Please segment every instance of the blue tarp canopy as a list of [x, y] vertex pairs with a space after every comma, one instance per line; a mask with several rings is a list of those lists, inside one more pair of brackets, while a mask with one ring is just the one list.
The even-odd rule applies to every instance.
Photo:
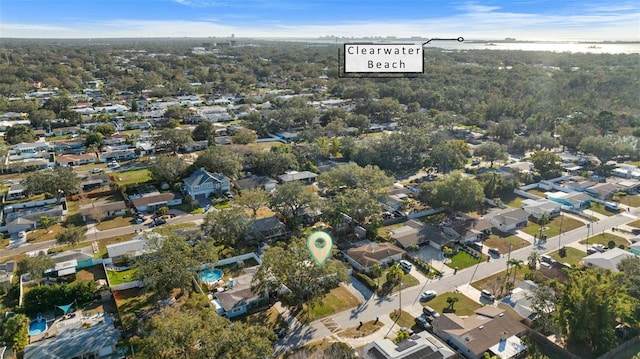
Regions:
[[71, 303], [67, 305], [57, 306], [55, 306], [63, 311], [63, 314], [67, 314], [67, 313], [73, 304], [74, 303]]

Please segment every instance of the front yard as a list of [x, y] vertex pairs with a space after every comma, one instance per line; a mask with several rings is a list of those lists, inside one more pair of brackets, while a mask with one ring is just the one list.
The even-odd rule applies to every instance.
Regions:
[[304, 305], [303, 309], [296, 317], [303, 322], [311, 322], [344, 310], [354, 307], [359, 304], [358, 299], [343, 286], [339, 286], [333, 289], [321, 299], [320, 303], [312, 307]]
[[[454, 313], [459, 316], [468, 316], [473, 314], [475, 310], [476, 310], [482, 306], [461, 293], [446, 292], [439, 295], [427, 302], [420, 302], [424, 306], [428, 305], [440, 313]], [[454, 304], [452, 310], [447, 300], [448, 297], [457, 298], [458, 301]]]
[[113, 176], [116, 182], [121, 186], [129, 185], [134, 184], [142, 184], [151, 181], [151, 177], [150, 173], [148, 169], [144, 168], [144, 169], [133, 170], [129, 171], [118, 172], [114, 172]]
[[[555, 218], [545, 225], [543, 227], [542, 235], [547, 235], [548, 239], [549, 238], [556, 236], [560, 233], [560, 225], [562, 222], [562, 233], [564, 233], [586, 225], [584, 223], [573, 218], [566, 216], [560, 216]], [[540, 237], [540, 225], [534, 222], [530, 222], [523, 230], [524, 232], [533, 236]]]
[[586, 256], [586, 252], [584, 252], [575, 248], [569, 247], [565, 247], [566, 251], [566, 257], [561, 257], [558, 250], [550, 253], [549, 254], [552, 258], [561, 263], [567, 263], [571, 265], [575, 265], [578, 266], [582, 260]]
[[468, 253], [461, 250], [451, 257], [451, 262], [446, 265], [453, 269], [457, 267], [458, 269], [462, 269], [473, 266], [477, 264], [482, 261], [486, 260], [485, 254], [478, 258], [474, 257]]
[[640, 207], [640, 195], [618, 195], [620, 196], [616, 197], [619, 202], [626, 205], [633, 207]]
[[483, 244], [489, 247], [496, 248], [502, 253], [507, 253], [510, 249], [514, 251], [527, 246], [531, 243], [517, 236], [506, 233], [501, 232], [494, 230], [490, 237]]
[[581, 244], [601, 244], [608, 248], [609, 241], [613, 241], [615, 243], [615, 247], [624, 246], [626, 250], [629, 245], [629, 241], [624, 238], [610, 233], [605, 232], [603, 233], [597, 234], [584, 240], [580, 241]]

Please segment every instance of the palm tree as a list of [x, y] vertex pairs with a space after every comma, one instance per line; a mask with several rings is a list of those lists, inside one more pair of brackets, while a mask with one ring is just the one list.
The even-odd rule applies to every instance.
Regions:
[[373, 276], [377, 278], [377, 284], [379, 288], [379, 286], [380, 278], [382, 274], [383, 270], [381, 265], [378, 263], [374, 263], [372, 267], [372, 272]]
[[449, 296], [448, 298], [447, 296], [446, 302], [447, 302], [449, 306], [449, 310], [452, 312], [454, 311], [454, 307], [455, 303], [459, 301], [459, 298], [454, 296]]
[[522, 267], [523, 263], [523, 261], [518, 259], [512, 258], [514, 259], [510, 259], [508, 263], [509, 264], [514, 268], [513, 273], [513, 278], [512, 283], [515, 284], [516, 274], [518, 269]]
[[548, 224], [550, 221], [550, 217], [548, 212], [544, 212], [539, 219], [540, 228], [539, 231], [539, 240], [542, 239], [542, 234], [544, 226]]
[[535, 270], [537, 267], [537, 262], [539, 261], [540, 257], [539, 253], [535, 251], [533, 251], [529, 254], [528, 259], [528, 266], [531, 270]]
[[403, 270], [398, 263], [394, 263], [394, 264], [390, 266], [387, 272], [386, 276], [387, 282], [394, 286], [399, 283], [400, 283], [404, 275], [404, 271]]

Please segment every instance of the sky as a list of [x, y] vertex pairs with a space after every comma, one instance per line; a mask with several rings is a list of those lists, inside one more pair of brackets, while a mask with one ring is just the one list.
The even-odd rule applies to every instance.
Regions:
[[604, 41], [640, 41], [640, 0], [485, 0], [481, 1], [387, 0], [1, 0], [0, 5], [0, 37], [37, 38], [106, 38], [129, 37], [229, 37], [233, 33], [237, 37], [307, 37], [338, 36], [343, 37], [388, 36], [405, 37], [409, 36], [498, 40], [510, 37], [520, 40]]

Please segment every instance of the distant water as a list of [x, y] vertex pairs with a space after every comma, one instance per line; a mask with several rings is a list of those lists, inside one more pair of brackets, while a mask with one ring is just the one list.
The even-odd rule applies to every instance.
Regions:
[[[633, 54], [640, 53], [640, 43], [596, 43], [562, 42], [512, 42], [468, 41], [461, 42], [453, 41], [434, 41], [424, 46], [427, 47], [440, 48], [450, 50], [511, 50], [534, 51], [565, 52], [573, 53], [618, 54]], [[345, 42], [369, 42], [378, 43], [383, 42], [406, 43], [414, 43], [418, 41], [410, 40], [383, 40], [385, 41], [356, 39], [352, 40], [338, 39], [338, 41], [326, 39], [287, 39], [287, 41], [295, 41], [330, 44], [341, 44]]]

